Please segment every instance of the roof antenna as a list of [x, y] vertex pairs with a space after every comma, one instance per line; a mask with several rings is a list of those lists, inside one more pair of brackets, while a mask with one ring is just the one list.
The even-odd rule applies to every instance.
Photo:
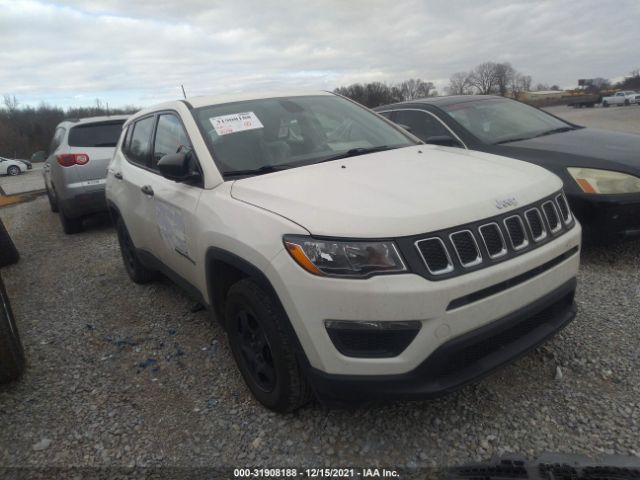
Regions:
[[183, 85], [181, 83], [182, 94], [183, 92], [183, 97], [184, 99], [188, 98], [186, 96], [185, 90]]

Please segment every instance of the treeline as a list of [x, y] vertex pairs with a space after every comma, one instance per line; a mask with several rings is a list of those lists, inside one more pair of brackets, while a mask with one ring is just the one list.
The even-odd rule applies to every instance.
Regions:
[[113, 109], [108, 107], [97, 100], [95, 107], [85, 107], [71, 108], [64, 110], [58, 107], [42, 104], [36, 108], [28, 106], [20, 106], [16, 97], [5, 95], [4, 100], [4, 108], [0, 110], [0, 156], [11, 158], [24, 158], [29, 159], [34, 152], [41, 150], [48, 150], [56, 125], [66, 119], [108, 115], [135, 113], [139, 108], [131, 106]]
[[[481, 63], [469, 71], [458, 72], [453, 74], [450, 78], [449, 84], [446, 90], [449, 95], [464, 95], [475, 94], [486, 95], [493, 94], [505, 96], [510, 95], [516, 98], [523, 92], [531, 90], [532, 84], [532, 76], [523, 74], [515, 69], [509, 62], [494, 62], [490, 61]], [[557, 86], [547, 87], [539, 83], [535, 90], [559, 89]]]
[[386, 104], [438, 95], [433, 83], [417, 79], [409, 79], [397, 84], [388, 84], [381, 82], [375, 82], [364, 84], [358, 83], [347, 86], [339, 87], [334, 90], [335, 93], [342, 95], [370, 108]]

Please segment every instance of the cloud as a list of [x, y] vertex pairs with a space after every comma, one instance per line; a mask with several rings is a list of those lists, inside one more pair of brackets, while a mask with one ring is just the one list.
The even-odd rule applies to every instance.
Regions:
[[490, 0], [479, 2], [468, 0], [349, 1], [329, 0], [315, 2], [269, 1], [252, 0], [235, 2], [203, 0], [136, 2], [120, 0], [14, 1], [0, 0], [0, 39], [5, 47], [0, 55], [1, 93], [16, 95], [23, 103], [88, 101], [99, 97], [117, 103], [149, 104], [178, 97], [182, 83], [191, 95], [247, 90], [326, 89], [358, 81], [399, 81], [413, 76], [433, 81], [442, 89], [453, 72], [469, 69], [483, 61], [510, 61], [515, 68], [540, 82], [570, 86], [582, 77], [621, 77], [638, 66], [640, 3], [634, 0], [618, 0], [615, 7], [595, 0], [536, 1]]

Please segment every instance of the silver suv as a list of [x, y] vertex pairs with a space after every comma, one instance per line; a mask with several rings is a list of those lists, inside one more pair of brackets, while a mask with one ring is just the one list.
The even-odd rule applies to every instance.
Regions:
[[82, 220], [84, 216], [106, 210], [105, 193], [104, 189], [107, 166], [113, 154], [124, 123], [128, 116], [115, 116], [93, 117], [76, 120], [62, 121], [56, 128], [43, 169], [45, 185], [52, 212], [58, 212], [65, 233], [70, 234], [79, 232], [82, 228]]

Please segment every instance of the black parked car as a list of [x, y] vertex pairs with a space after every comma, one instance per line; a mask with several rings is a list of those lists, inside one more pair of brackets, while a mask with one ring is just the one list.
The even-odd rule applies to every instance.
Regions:
[[426, 143], [463, 148], [501, 155], [537, 164], [554, 172], [562, 179], [571, 208], [583, 226], [586, 238], [601, 242], [640, 236], [640, 135], [636, 135], [588, 128], [570, 123], [541, 110], [517, 101], [497, 96], [450, 96], [428, 98], [378, 107], [374, 110], [393, 121], [403, 126]]

